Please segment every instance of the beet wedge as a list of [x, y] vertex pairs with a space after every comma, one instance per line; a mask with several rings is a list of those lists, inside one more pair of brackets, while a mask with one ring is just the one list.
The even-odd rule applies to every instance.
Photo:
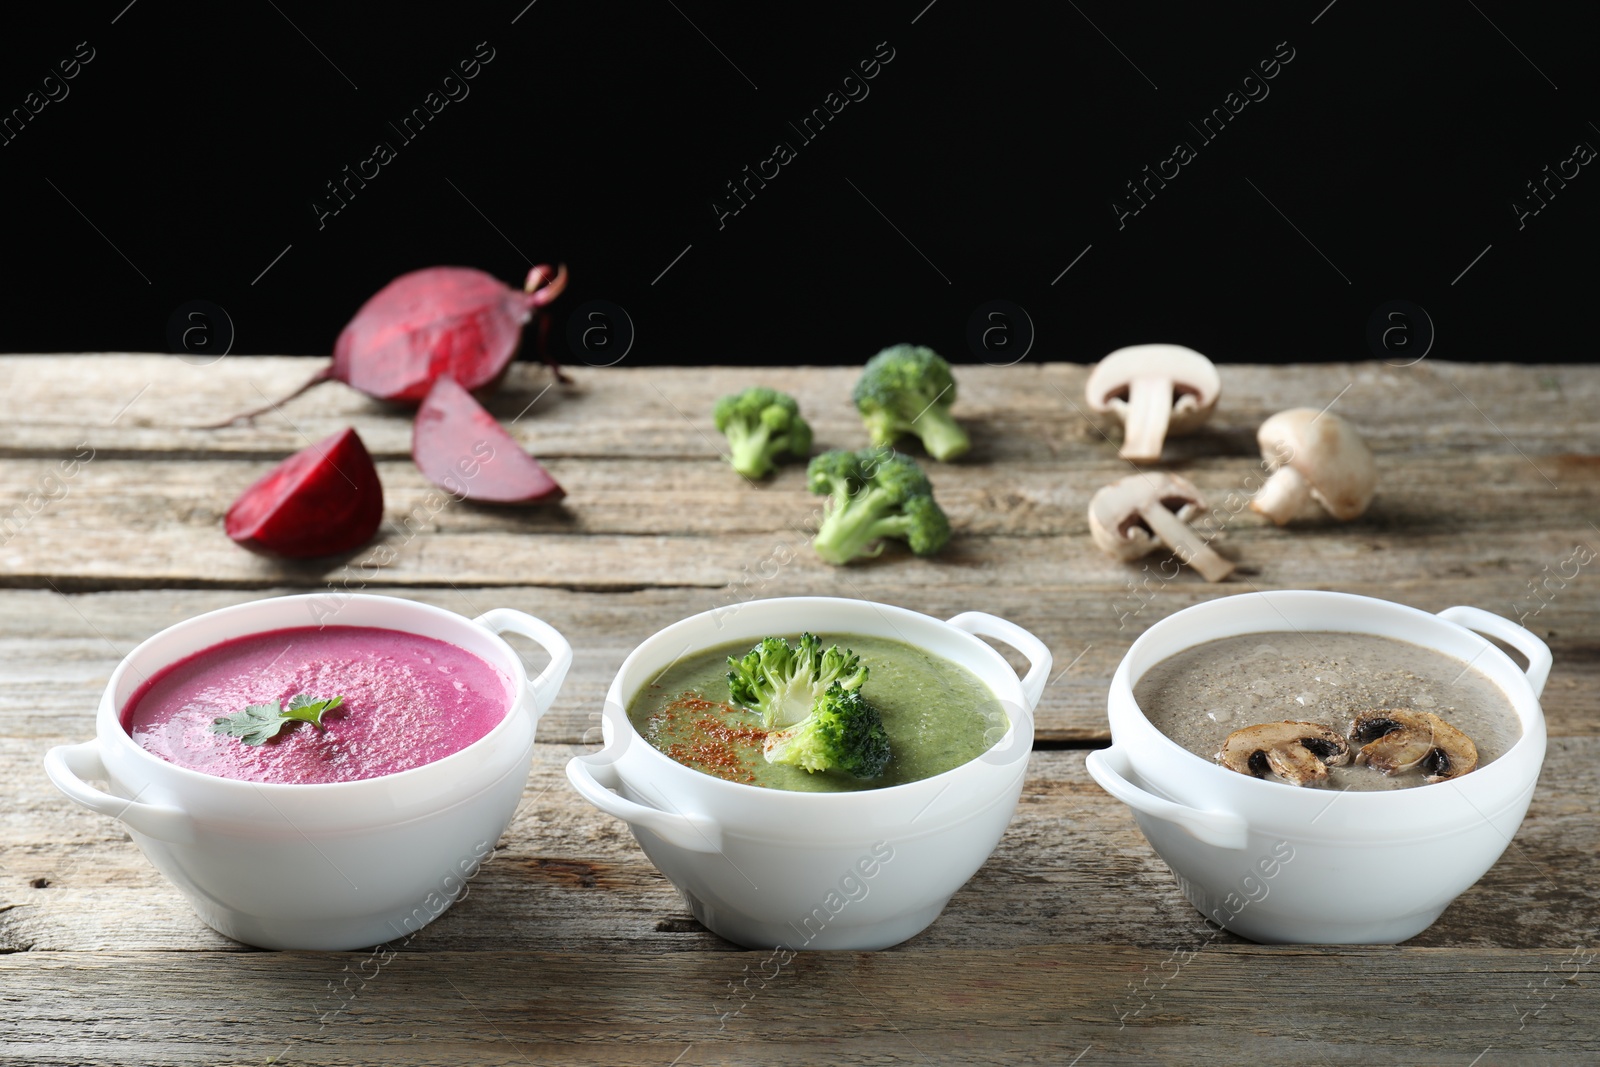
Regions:
[[[491, 388], [500, 381], [518, 349], [524, 325], [564, 290], [567, 280], [566, 268], [541, 264], [530, 269], [523, 290], [512, 289], [491, 275], [469, 267], [435, 267], [411, 272], [396, 278], [366, 301], [338, 336], [332, 362], [283, 399], [208, 426], [215, 429], [251, 419], [328, 380], [338, 380], [376, 399], [411, 404], [421, 401], [438, 378], [449, 375], [469, 389]], [[554, 375], [565, 381], [557, 364], [550, 363]]]
[[225, 529], [231, 540], [252, 551], [294, 558], [304, 558], [333, 555], [359, 547], [371, 539], [383, 518], [383, 492], [373, 461], [354, 429], [347, 428], [287, 458], [243, 492], [226, 513]]
[[414, 418], [412, 456], [425, 477], [458, 498], [485, 503], [542, 503], [559, 501], [566, 493], [535, 458], [528, 454], [458, 382], [443, 376], [434, 383]]

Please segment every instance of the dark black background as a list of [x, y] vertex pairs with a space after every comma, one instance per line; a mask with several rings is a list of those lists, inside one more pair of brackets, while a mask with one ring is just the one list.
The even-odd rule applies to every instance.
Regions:
[[[619, 5], [556, 0], [402, 6], [251, 0], [228, 4], [109, 0], [28, 16], [8, 7], [0, 37], [0, 111], [9, 112], [84, 40], [96, 56], [0, 153], [7, 301], [0, 350], [166, 350], [172, 313], [197, 298], [227, 310], [236, 353], [325, 354], [352, 311], [395, 274], [433, 264], [472, 264], [517, 284], [532, 262], [567, 262], [574, 280], [554, 310], [559, 355], [574, 308], [601, 299], [625, 309], [636, 331], [628, 363], [851, 363], [902, 339], [931, 344], [955, 360], [1013, 358], [1027, 331], [1011, 320], [1010, 349], [973, 353], [966, 335], [975, 309], [998, 298], [1025, 309], [1036, 331], [1029, 358], [1092, 361], [1119, 345], [1155, 341], [1186, 343], [1223, 362], [1369, 359], [1368, 319], [1391, 299], [1425, 308], [1436, 330], [1433, 358], [1535, 361], [1594, 358], [1588, 326], [1600, 174], [1588, 166], [1520, 229], [1511, 202], [1582, 140], [1598, 146], [1592, 5], [1515, 5], [1503, 0], [1395, 4], [1364, 0], [1240, 4], [984, 3], [962, 0], [776, 5], [681, 0]], [[390, 129], [482, 42], [495, 58], [409, 145]], [[884, 41], [895, 56], [812, 144], [790, 129]], [[1190, 129], [1282, 43], [1295, 57], [1211, 144]], [[712, 199], [784, 139], [798, 157], [720, 229]], [[1198, 157], [1120, 229], [1111, 201], [1185, 139]], [[398, 157], [320, 229], [312, 201], [385, 139]]]

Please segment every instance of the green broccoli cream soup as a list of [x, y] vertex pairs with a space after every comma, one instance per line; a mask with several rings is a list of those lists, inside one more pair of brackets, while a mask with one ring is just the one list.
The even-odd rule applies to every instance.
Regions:
[[679, 660], [634, 695], [628, 707], [628, 718], [643, 737], [674, 760], [696, 770], [734, 782], [791, 791], [842, 792], [879, 788], [920, 780], [960, 766], [985, 752], [1005, 734], [1010, 720], [990, 688], [966, 668], [914, 646], [896, 640], [860, 635], [821, 635], [821, 646], [837, 645], [856, 654], [869, 673], [858, 693], [877, 709], [889, 747], [889, 760], [877, 776], [862, 779], [838, 770], [809, 771], [799, 766], [769, 762], [762, 751], [769, 734], [758, 711], [740, 706], [730, 697], [729, 658], [738, 659], [751, 651], [753, 641], [734, 642]]

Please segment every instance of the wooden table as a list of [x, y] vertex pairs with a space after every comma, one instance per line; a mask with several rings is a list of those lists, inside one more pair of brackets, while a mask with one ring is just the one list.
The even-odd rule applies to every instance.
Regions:
[[[796, 466], [754, 489], [721, 464], [707, 412], [714, 397], [758, 380], [795, 393], [825, 448], [865, 443], [848, 400], [853, 370], [574, 369], [575, 385], [550, 387], [540, 368], [519, 364], [492, 409], [540, 456], [569, 492], [563, 507], [522, 511], [443, 505], [409, 460], [409, 419], [336, 384], [321, 387], [250, 428], [184, 429], [286, 392], [314, 366], [303, 360], [231, 358], [203, 367], [160, 355], [0, 358], [0, 517], [19, 506], [24, 523], [0, 530], [0, 1062], [77, 1064], [554, 1063], [1019, 1063], [1568, 1064], [1600, 1062], [1600, 866], [1595, 811], [1600, 799], [1600, 562], [1540, 587], [1580, 545], [1600, 550], [1600, 366], [1353, 365], [1224, 368], [1225, 399], [1207, 431], [1169, 443], [1170, 464], [1220, 500], [1258, 471], [1254, 427], [1280, 407], [1329, 405], [1367, 430], [1383, 471], [1380, 496], [1362, 521], [1275, 529], [1245, 511], [1228, 523], [1222, 549], [1241, 565], [1234, 581], [1209, 588], [1192, 575], [1134, 590], [1138, 569], [1102, 557], [1086, 534], [1085, 505], [1093, 490], [1128, 470], [1081, 408], [1081, 366], [960, 367], [960, 413], [976, 443], [969, 460], [929, 468], [958, 535], [936, 561], [887, 557], [841, 571], [815, 559], [801, 527], [815, 504]], [[235, 548], [220, 530], [229, 501], [281, 456], [352, 424], [379, 461], [395, 561], [365, 585], [472, 615], [501, 604], [540, 615], [570, 637], [577, 660], [541, 735], [523, 806], [466, 899], [377, 967], [370, 955], [255, 952], [207, 929], [110, 820], [78, 809], [50, 787], [39, 765], [48, 746], [87, 739], [106, 676], [133, 644], [175, 620], [248, 599], [364, 581], [338, 567], [278, 564]], [[740, 985], [768, 954], [742, 951], [700, 928], [621, 825], [575, 797], [561, 774], [568, 756], [592, 748], [605, 687], [628, 650], [666, 623], [743, 597], [825, 593], [879, 599], [945, 617], [970, 608], [998, 613], [1040, 634], [1056, 657], [1022, 802], [998, 851], [927, 932], [885, 953], [805, 953], [756, 994]], [[1153, 621], [1202, 600], [1251, 588], [1347, 589], [1434, 610], [1462, 602], [1526, 620], [1557, 657], [1545, 700], [1552, 738], [1541, 784], [1514, 846], [1432, 928], [1402, 947], [1260, 947], [1215, 931], [1187, 904], [1125, 810], [1086, 776], [1084, 750], [1106, 743], [1106, 682], [1131, 640]]]

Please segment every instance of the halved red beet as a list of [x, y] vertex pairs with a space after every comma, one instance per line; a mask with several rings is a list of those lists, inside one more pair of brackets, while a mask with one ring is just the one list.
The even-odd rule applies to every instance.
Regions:
[[[332, 362], [293, 392], [276, 403], [237, 415], [211, 428], [251, 419], [327, 380], [339, 380], [377, 399], [406, 403], [420, 402], [437, 379], [449, 375], [470, 390], [496, 385], [518, 350], [523, 327], [538, 310], [554, 300], [565, 289], [567, 269], [540, 265], [530, 269], [523, 291], [514, 290], [489, 274], [468, 267], [434, 267], [399, 276], [365, 302], [337, 339]], [[551, 362], [553, 372], [560, 378], [560, 367]]]
[[489, 503], [534, 503], [558, 501], [566, 494], [536, 459], [527, 453], [459, 383], [446, 376], [435, 381], [414, 419], [412, 455], [418, 467], [430, 481], [460, 498]]
[[534, 267], [527, 282], [534, 291], [516, 291], [489, 274], [469, 268], [437, 267], [400, 276], [367, 301], [340, 334], [335, 347], [331, 376], [381, 400], [420, 402], [437, 379], [447, 375], [470, 391], [496, 382], [517, 351], [523, 327], [537, 308], [554, 299], [566, 282], [563, 273], [550, 280], [547, 267]]
[[353, 549], [369, 541], [382, 521], [383, 493], [373, 461], [354, 429], [347, 428], [289, 457], [248, 488], [231, 506], [225, 518], [226, 534], [236, 542], [253, 551], [299, 558], [332, 555]]

